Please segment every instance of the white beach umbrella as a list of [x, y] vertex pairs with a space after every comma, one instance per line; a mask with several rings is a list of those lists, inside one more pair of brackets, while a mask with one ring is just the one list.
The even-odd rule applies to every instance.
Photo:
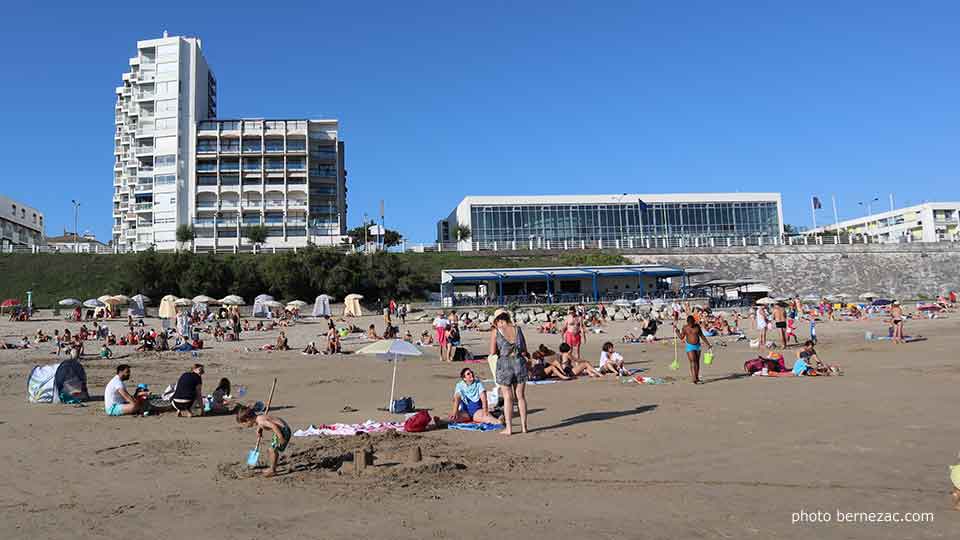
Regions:
[[120, 294], [118, 295], [111, 296], [111, 300], [117, 305], [127, 305], [130, 299], [125, 295]]
[[80, 300], [73, 298], [68, 298], [61, 300], [57, 303], [61, 306], [69, 307], [73, 307], [82, 305], [82, 302]]
[[271, 309], [275, 309], [282, 308], [285, 306], [283, 304], [275, 300], [269, 300], [265, 302], [264, 301], [263, 305]]
[[860, 295], [859, 294], [859, 299], [862, 300], [871, 300], [882, 297], [881, 296], [881, 295], [875, 293], [869, 292], [868, 292]]
[[755, 304], [762, 305], [769, 305], [777, 303], [778, 302], [774, 299], [769, 297], [764, 297], [757, 300]]
[[401, 356], [418, 356], [422, 355], [422, 351], [412, 344], [403, 340], [397, 339], [390, 340], [381, 340], [371, 344], [356, 351], [357, 354], [378, 355], [386, 357], [392, 357], [393, 363], [393, 371], [389, 401], [387, 405], [387, 410], [389, 412], [394, 401], [397, 372], [397, 366]]
[[295, 300], [287, 303], [286, 306], [289, 308], [303, 309], [305, 307], [309, 305], [308, 303], [300, 300]]
[[174, 302], [174, 306], [179, 307], [189, 307], [193, 305], [193, 303], [191, 299], [185, 298], [180, 298], [175, 301]]
[[220, 300], [223, 305], [236, 306], [242, 306], [246, 304], [243, 298], [237, 295], [229, 295]]
[[198, 295], [193, 298], [192, 301], [195, 304], [207, 304], [216, 303], [217, 301], [209, 296], [203, 295]]
[[83, 306], [89, 308], [93, 308], [104, 307], [106, 304], [98, 299], [89, 299], [83, 302]]

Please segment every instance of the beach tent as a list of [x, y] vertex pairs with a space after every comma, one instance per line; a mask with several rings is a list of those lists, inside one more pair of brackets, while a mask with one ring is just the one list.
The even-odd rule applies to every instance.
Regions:
[[265, 294], [261, 294], [256, 297], [254, 303], [252, 317], [267, 317], [271, 309], [266, 304], [275, 300], [272, 296]]
[[216, 304], [220, 302], [208, 296], [204, 295], [198, 295], [192, 299], [194, 304]]
[[60, 403], [63, 395], [67, 394], [71, 397], [83, 401], [89, 400], [85, 370], [77, 360], [68, 360], [58, 364], [40, 365], [33, 367], [28, 378], [27, 395], [29, 403]]
[[173, 295], [166, 295], [161, 300], [159, 310], [159, 318], [170, 319], [176, 317], [176, 304], [177, 298]]
[[328, 317], [332, 315], [330, 307], [330, 297], [324, 293], [316, 297], [312, 315], [314, 317]]
[[364, 297], [361, 295], [352, 293], [345, 296], [344, 301], [344, 308], [343, 317], [362, 317], [363, 315], [359, 300]]
[[129, 300], [128, 314], [129, 316], [141, 318], [145, 316], [145, 309], [144, 305], [146, 296], [145, 298], [143, 295], [137, 295], [133, 297]]

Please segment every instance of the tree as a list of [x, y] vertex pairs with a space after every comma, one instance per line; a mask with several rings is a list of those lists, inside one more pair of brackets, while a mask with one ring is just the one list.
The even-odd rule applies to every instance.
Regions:
[[470, 239], [472, 235], [472, 232], [470, 226], [465, 224], [461, 224], [457, 226], [456, 231], [457, 239], [460, 241], [466, 241]]
[[783, 228], [785, 236], [786, 235], [794, 235], [798, 234], [798, 228], [791, 224], [784, 224]]
[[182, 224], [177, 226], [176, 233], [176, 238], [178, 245], [178, 247], [182, 247], [183, 244], [194, 241], [195, 236], [195, 232], [192, 226], [186, 224]]
[[[376, 225], [372, 220], [368, 223], [357, 227], [348, 231], [347, 235], [352, 239], [354, 244], [363, 244], [365, 236], [365, 230], [369, 230], [369, 227]], [[383, 240], [386, 247], [399, 245], [402, 240], [402, 234], [394, 230], [386, 229]], [[367, 231], [366, 236], [367, 242], [376, 242], [376, 235], [372, 235]]]
[[245, 238], [253, 244], [255, 249], [260, 245], [266, 242], [267, 236], [267, 228], [263, 225], [253, 225], [245, 228], [243, 232]]

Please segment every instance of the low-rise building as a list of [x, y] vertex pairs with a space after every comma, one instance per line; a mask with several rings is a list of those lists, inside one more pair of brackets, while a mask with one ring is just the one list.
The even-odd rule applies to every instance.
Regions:
[[960, 202], [930, 202], [873, 214], [805, 231], [804, 234], [811, 236], [830, 235], [838, 235], [858, 236], [872, 242], [883, 243], [960, 241]]
[[0, 248], [7, 249], [14, 246], [36, 246], [45, 244], [44, 223], [44, 215], [36, 209], [4, 196], [0, 195]]
[[101, 253], [108, 252], [112, 250], [111, 246], [97, 240], [93, 234], [88, 232], [78, 235], [75, 233], [64, 230], [63, 234], [59, 236], [47, 237], [47, 247], [58, 252], [97, 253]]

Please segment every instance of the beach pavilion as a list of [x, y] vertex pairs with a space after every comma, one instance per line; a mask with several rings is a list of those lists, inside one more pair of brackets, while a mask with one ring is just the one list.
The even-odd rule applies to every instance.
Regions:
[[509, 268], [452, 269], [441, 271], [441, 299], [444, 306], [467, 305], [485, 305], [570, 303], [624, 299], [675, 297], [687, 287], [690, 276], [710, 272], [705, 269], [688, 269], [666, 265], [636, 265]]

